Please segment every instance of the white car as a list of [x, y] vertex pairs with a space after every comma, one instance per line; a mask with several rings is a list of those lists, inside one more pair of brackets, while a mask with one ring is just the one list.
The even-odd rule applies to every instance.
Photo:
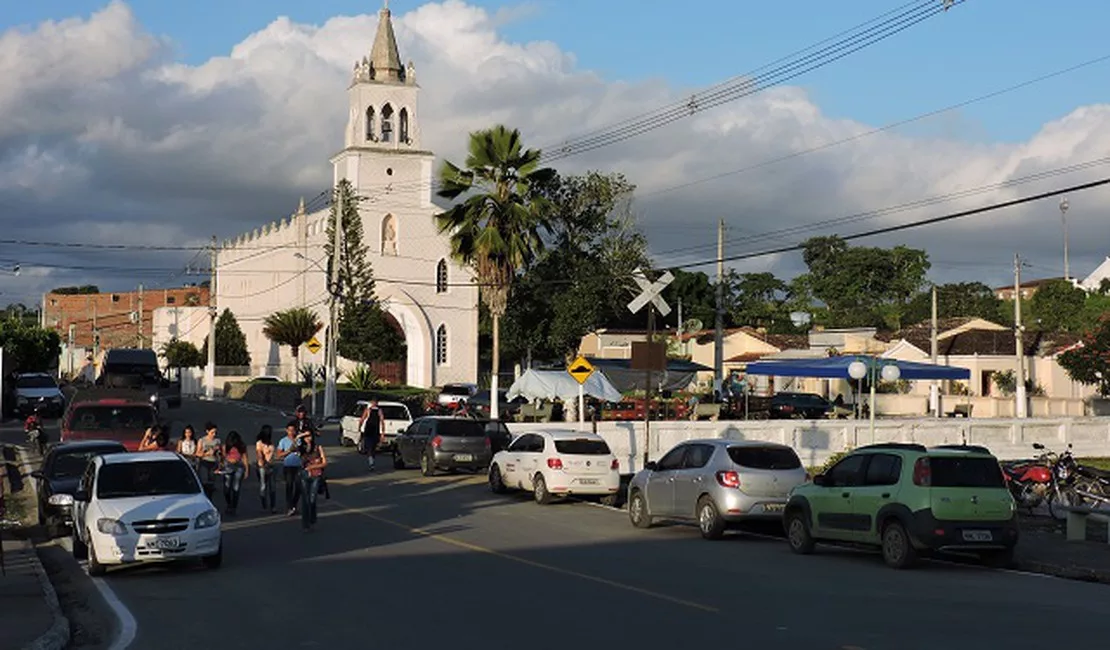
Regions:
[[73, 513], [73, 555], [79, 559], [87, 558], [89, 575], [104, 575], [108, 566], [137, 563], [201, 559], [208, 568], [218, 568], [222, 560], [222, 540], [221, 517], [212, 503], [205, 495], [195, 470], [180, 456], [172, 452], [130, 452], [96, 456], [88, 464], [74, 496]]
[[[413, 420], [411, 413], [405, 404], [398, 402], [379, 401], [378, 405], [385, 420], [385, 436], [379, 445], [379, 449], [391, 449], [398, 435], [408, 428]], [[348, 415], [344, 416], [341, 421], [341, 436], [340, 443], [344, 446], [357, 445], [361, 435], [359, 428], [359, 423], [362, 415], [370, 402], [359, 400]]]
[[511, 490], [532, 491], [536, 503], [547, 504], [558, 498], [569, 496], [600, 496], [603, 504], [610, 505], [616, 504], [620, 486], [619, 463], [604, 439], [597, 434], [570, 430], [548, 429], [519, 434], [505, 450], [494, 454], [488, 473], [490, 489], [497, 494]]
[[450, 383], [443, 386], [438, 396], [437, 401], [440, 406], [455, 408], [461, 399], [469, 402], [478, 392], [479, 388], [476, 384], [470, 383]]

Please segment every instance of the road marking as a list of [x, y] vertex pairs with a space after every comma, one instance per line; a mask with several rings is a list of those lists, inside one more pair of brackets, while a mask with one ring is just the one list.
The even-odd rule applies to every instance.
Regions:
[[137, 632], [137, 624], [131, 613], [103, 578], [92, 578], [92, 581], [108, 605], [112, 609], [120, 624], [119, 634], [110, 646], [108, 650], [126, 650], [135, 639]]
[[718, 608], [671, 596], [643, 588], [532, 560], [461, 540], [424, 529], [410, 526], [394, 520], [354, 508], [333, 498], [332, 501], [354, 514], [407, 531], [411, 534], [438, 541], [442, 543], [473, 552], [483, 554], [558, 574], [604, 585], [610, 587], [710, 613], [721, 613]]

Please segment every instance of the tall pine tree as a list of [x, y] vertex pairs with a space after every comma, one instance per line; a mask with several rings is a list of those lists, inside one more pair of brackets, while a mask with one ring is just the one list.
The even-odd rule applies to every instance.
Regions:
[[[338, 353], [345, 358], [362, 363], [378, 361], [397, 361], [405, 358], [406, 348], [403, 336], [393, 326], [377, 301], [372, 267], [368, 259], [359, 205], [364, 198], [356, 195], [348, 179], [342, 179], [334, 190], [335, 199], [342, 198], [343, 211], [340, 217], [342, 229], [338, 290], [342, 298], [340, 310]], [[334, 226], [338, 200], [333, 200], [327, 227], [325, 250], [328, 261], [328, 275], [330, 284], [334, 246]]]

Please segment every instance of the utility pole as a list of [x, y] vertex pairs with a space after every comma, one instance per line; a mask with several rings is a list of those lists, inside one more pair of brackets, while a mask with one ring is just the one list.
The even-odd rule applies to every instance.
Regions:
[[1014, 332], [1015, 336], [1016, 376], [1015, 394], [1016, 404], [1016, 418], [1027, 418], [1027, 406], [1025, 380], [1024, 350], [1022, 317], [1021, 312], [1021, 260], [1019, 255], [1015, 253], [1014, 262], [1014, 275], [1015, 279], [1014, 298], [1015, 321]]
[[678, 325], [676, 329], [678, 341], [678, 346], [681, 354], [685, 355], [684, 329], [682, 297], [678, 295], [677, 302], [677, 307]]
[[205, 395], [207, 399], [213, 399], [214, 393], [216, 354], [216, 338], [217, 294], [217, 240], [213, 234], [210, 249], [209, 314], [210, 328], [208, 336], [207, 361], [205, 369]]
[[[645, 375], [645, 397], [644, 404], [645, 410], [644, 414], [645, 434], [645, 439], [643, 457], [644, 465], [648, 462], [650, 454], [650, 427], [652, 404], [652, 395], [653, 373], [651, 367], [651, 363], [648, 363]], [[647, 340], [650, 351], [651, 346], [654, 341], [655, 319], [655, 312], [654, 305], [650, 304], [647, 305], [648, 313], [648, 323]]]
[[[931, 292], [931, 335], [930, 339], [931, 351], [931, 361], [933, 365], [938, 365], [938, 300], [937, 287], [934, 285]], [[939, 382], [934, 379], [930, 385], [930, 409], [935, 417], [940, 417]]]
[[335, 195], [335, 220], [333, 228], [333, 252], [331, 261], [332, 265], [329, 292], [331, 298], [327, 342], [326, 380], [324, 402], [324, 418], [331, 418], [336, 416], [337, 406], [337, 329], [339, 305], [339, 274], [341, 257], [340, 253], [342, 238], [342, 218], [344, 207], [341, 186], [337, 183]]
[[144, 337], [143, 332], [144, 298], [143, 289], [143, 285], [140, 283], [138, 287], [137, 306], [137, 316], [136, 320], [137, 324], [137, 332], [138, 348], [143, 348]]
[[718, 395], [723, 395], [723, 361], [724, 297], [724, 243], [725, 221], [720, 219], [718, 229], [717, 254], [717, 274], [715, 328], [714, 357], [714, 385]]

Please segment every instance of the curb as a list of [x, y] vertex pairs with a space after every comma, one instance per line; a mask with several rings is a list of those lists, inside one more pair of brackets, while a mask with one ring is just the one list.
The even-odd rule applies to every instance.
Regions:
[[[24, 541], [32, 549], [32, 564], [40, 585], [44, 599], [51, 612], [52, 618], [52, 624], [46, 632], [30, 644], [25, 646], [25, 650], [63, 650], [69, 643], [71, 636], [70, 622], [63, 612], [55, 589], [38, 556], [37, 550], [32, 542]], [[26, 475], [30, 473], [31, 468], [27, 461], [24, 449], [20, 446], [15, 446], [16, 452], [20, 460], [21, 471]], [[35, 485], [31, 481], [27, 485]]]
[[1110, 571], [1106, 571], [1082, 567], [1061, 565], [1033, 560], [1018, 560], [1015, 564], [1018, 569], [1024, 571], [1052, 576], [1064, 579], [1103, 584], [1110, 584]]

